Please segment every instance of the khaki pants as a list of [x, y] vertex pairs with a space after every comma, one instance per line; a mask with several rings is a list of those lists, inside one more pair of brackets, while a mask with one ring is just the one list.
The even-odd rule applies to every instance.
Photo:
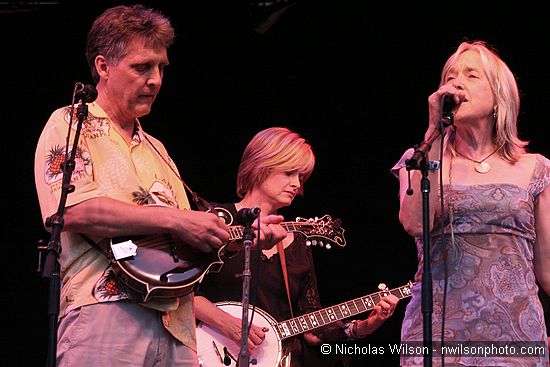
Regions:
[[60, 320], [58, 329], [57, 362], [58, 367], [97, 367], [101, 366], [148, 367], [198, 367], [196, 352], [183, 344], [172, 336], [163, 326], [161, 313], [157, 311], [124, 301], [88, 305], [72, 311]]

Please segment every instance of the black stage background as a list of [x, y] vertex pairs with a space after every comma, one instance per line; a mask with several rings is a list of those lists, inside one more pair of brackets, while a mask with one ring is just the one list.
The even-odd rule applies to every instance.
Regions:
[[[189, 186], [211, 201], [234, 200], [235, 175], [243, 148], [254, 133], [268, 126], [285, 125], [301, 133], [311, 141], [319, 162], [305, 189], [306, 195], [283, 213], [291, 220], [296, 216], [313, 217], [328, 214], [342, 219], [348, 244], [346, 248], [314, 249], [323, 305], [328, 306], [374, 292], [381, 281], [395, 288], [413, 279], [417, 261], [413, 240], [405, 234], [398, 222], [397, 181], [388, 171], [405, 149], [421, 141], [426, 126], [427, 98], [437, 87], [442, 64], [463, 37], [484, 39], [495, 45], [516, 74], [523, 95], [520, 128], [523, 138], [532, 141], [531, 149], [550, 156], [547, 130], [550, 76], [550, 27], [541, 10], [523, 3], [507, 10], [498, 2], [484, 10], [470, 3], [466, 8], [432, 9], [394, 3], [371, 5], [341, 1], [322, 2], [297, 0], [263, 36], [253, 30], [265, 17], [264, 10], [245, 1], [201, 2], [144, 1], [166, 13], [174, 22], [178, 38], [170, 53], [171, 65], [152, 113], [141, 120], [148, 131], [163, 140]], [[3, 147], [6, 172], [3, 231], [3, 270], [7, 292], [3, 292], [4, 338], [1, 359], [13, 366], [44, 366], [46, 361], [48, 283], [36, 275], [38, 239], [49, 239], [42, 227], [34, 185], [33, 164], [35, 143], [52, 110], [69, 103], [75, 81], [91, 82], [84, 56], [86, 34], [93, 20], [102, 10], [118, 2], [52, 2], [0, 2], [0, 37], [2, 49], [2, 121], [5, 131]], [[402, 300], [394, 317], [358, 346], [386, 345], [399, 342], [399, 330], [406, 302]], [[355, 356], [355, 365], [398, 366], [396, 356]]]

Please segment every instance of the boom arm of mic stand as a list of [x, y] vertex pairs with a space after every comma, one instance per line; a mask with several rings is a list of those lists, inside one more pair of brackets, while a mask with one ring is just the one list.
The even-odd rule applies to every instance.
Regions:
[[415, 150], [413, 154], [410, 159], [406, 160], [406, 166], [407, 170], [420, 169], [420, 161], [424, 160], [431, 147], [433, 143], [441, 134], [441, 129], [435, 129], [428, 138], [419, 145], [415, 147]]
[[454, 121], [454, 116], [452, 112], [447, 114], [443, 114], [440, 121], [439, 128], [434, 130], [427, 139], [423, 141], [419, 146], [415, 146], [415, 150], [411, 158], [405, 161], [407, 170], [420, 169], [420, 163], [426, 156], [435, 140], [442, 135], [446, 127], [452, 125]]

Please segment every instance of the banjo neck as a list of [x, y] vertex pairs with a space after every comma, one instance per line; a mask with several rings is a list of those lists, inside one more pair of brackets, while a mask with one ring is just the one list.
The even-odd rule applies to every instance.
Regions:
[[405, 298], [410, 296], [413, 283], [410, 282], [406, 285], [390, 290], [384, 290], [348, 301], [332, 306], [277, 323], [275, 327], [282, 339], [285, 339], [299, 334], [304, 333], [331, 323], [363, 313], [372, 310], [384, 296], [392, 294], [401, 299]]

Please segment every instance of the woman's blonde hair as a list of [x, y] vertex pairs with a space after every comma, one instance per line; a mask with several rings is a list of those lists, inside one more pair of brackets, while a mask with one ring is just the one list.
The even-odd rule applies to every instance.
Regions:
[[301, 177], [301, 186], [299, 194], [303, 196], [303, 186], [312, 173], [315, 163], [315, 157], [311, 145], [301, 136], [297, 133], [285, 127], [272, 127], [263, 130], [257, 133], [248, 144], [244, 151], [238, 171], [237, 180], [237, 195], [242, 199], [248, 191], [262, 183], [273, 170], [284, 171], [297, 171]]
[[[441, 76], [440, 85], [446, 83], [447, 75], [455, 65], [460, 55], [469, 50], [477, 52], [480, 56], [483, 70], [489, 81], [495, 101], [494, 115], [494, 122], [492, 138], [495, 145], [502, 147], [499, 153], [505, 159], [511, 162], [516, 162], [520, 154], [525, 153], [525, 147], [529, 144], [518, 137], [517, 125], [520, 107], [520, 98], [517, 83], [515, 77], [509, 68], [499, 56], [494, 48], [486, 42], [477, 40], [479, 41], [465, 41], [460, 44], [457, 49], [450, 57], [447, 61], [442, 71]], [[451, 129], [448, 138], [448, 142], [454, 141], [454, 129]], [[453, 144], [448, 144], [452, 150]]]

